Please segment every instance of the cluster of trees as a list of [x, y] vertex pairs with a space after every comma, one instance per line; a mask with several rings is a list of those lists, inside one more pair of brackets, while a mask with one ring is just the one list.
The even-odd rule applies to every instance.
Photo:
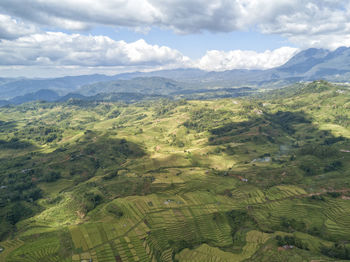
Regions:
[[307, 243], [304, 242], [299, 239], [294, 237], [295, 236], [287, 236], [289, 235], [282, 237], [284, 236], [277, 235], [275, 239], [277, 240], [278, 246], [293, 246], [297, 247], [301, 249], [309, 250]]
[[117, 109], [114, 110], [108, 114], [108, 118], [111, 119], [116, 118], [122, 113]]
[[52, 182], [57, 181], [60, 177], [61, 179], [61, 173], [57, 171], [50, 171], [43, 175], [43, 176], [41, 180], [47, 182]]
[[[280, 225], [276, 228], [275, 229], [277, 230], [291, 233], [297, 231], [307, 233], [311, 235], [317, 236], [320, 237], [324, 237], [324, 233], [323, 229], [317, 226], [312, 226], [312, 227], [308, 225], [304, 222], [303, 221], [299, 221], [293, 218], [291, 219], [284, 217], [280, 217]], [[320, 200], [324, 201], [323, 200], [325, 199], [321, 196], [314, 196], [309, 199]]]
[[343, 163], [340, 159], [339, 152], [335, 146], [331, 146], [334, 144], [345, 139], [341, 137], [335, 138], [336, 137], [331, 137], [325, 139], [323, 144], [310, 143], [304, 145], [298, 150], [297, 154], [302, 157], [299, 164], [299, 168], [304, 171], [306, 175], [311, 176], [319, 174], [325, 172], [337, 171], [343, 167]]
[[306, 115], [300, 112], [288, 112], [279, 111], [276, 113], [271, 115], [267, 115], [268, 119], [275, 125], [276, 125], [281, 128], [286, 133], [291, 135], [295, 133], [296, 131], [293, 125], [303, 123], [312, 123], [306, 117]]
[[336, 115], [335, 117], [335, 121], [334, 121], [335, 123], [345, 127], [347, 128], [350, 127], [350, 118], [346, 115]]
[[0, 176], [0, 240], [8, 235], [14, 228], [14, 226], [18, 221], [31, 215], [34, 213], [35, 206], [34, 201], [42, 197], [42, 191], [36, 185], [32, 180], [32, 176], [24, 173], [20, 173], [12, 174], [3, 175]]
[[350, 259], [350, 246], [345, 243], [337, 242], [339, 243], [336, 243], [332, 246], [331, 247], [323, 246], [321, 248], [321, 253], [327, 256], [339, 259], [343, 259], [346, 260]]
[[331, 145], [341, 141], [345, 141], [345, 138], [342, 136], [338, 136], [340, 137], [329, 137], [324, 140], [324, 145]]
[[338, 160], [334, 160], [336, 161], [333, 161], [324, 167], [324, 171], [327, 172], [335, 171], [336, 170], [340, 169], [343, 165], [344, 164], [340, 161]]
[[5, 203], [13, 202], [22, 200], [31, 202], [39, 199], [42, 195], [41, 191], [36, 185], [32, 179], [32, 177], [30, 174], [19, 172], [21, 173], [2, 175], [0, 183], [1, 187], [0, 194], [0, 202]]
[[324, 145], [312, 144], [306, 144], [300, 148], [298, 153], [301, 155], [312, 155], [318, 158], [323, 159], [331, 158], [335, 156], [337, 156], [338, 153], [336, 149], [332, 147]]
[[[171, 239], [167, 241], [169, 245], [173, 250], [172, 257], [173, 261], [178, 262], [180, 261], [175, 258], [175, 255], [179, 253], [184, 249], [188, 248], [189, 249], [193, 249], [195, 246], [195, 244], [190, 241], [187, 241], [183, 239], [178, 241], [175, 241]], [[204, 243], [205, 241], [201, 242]]]
[[154, 116], [159, 117], [163, 116], [169, 113], [177, 107], [179, 106], [186, 105], [187, 103], [187, 101], [183, 99], [173, 101], [169, 99], [161, 99], [158, 104], [155, 108], [155, 111]]
[[8, 141], [4, 140], [0, 140], [0, 149], [23, 149], [31, 146], [32, 144], [26, 141], [22, 141], [17, 138], [18, 137], [13, 137]]
[[41, 125], [39, 126], [28, 126], [24, 128], [19, 131], [14, 132], [14, 135], [16, 139], [33, 140], [41, 144], [43, 144], [50, 143], [54, 141], [58, 141], [62, 138], [63, 130], [59, 128], [54, 126]]
[[[61, 177], [60, 171], [42, 170], [31, 168], [26, 168], [28, 161], [31, 161], [31, 157], [21, 157], [12, 160], [8, 159], [6, 161], [7, 166], [0, 163], [2, 170], [11, 170], [10, 172], [0, 174], [0, 239], [13, 230], [15, 224], [19, 221], [35, 213], [38, 208], [35, 203], [36, 200], [42, 198], [43, 194], [42, 190], [36, 185], [40, 182], [51, 182], [55, 181]], [[20, 161], [20, 165], [16, 162]]]
[[282, 230], [288, 232], [292, 232], [296, 231], [305, 232], [307, 228], [305, 223], [303, 221], [299, 221], [295, 219], [294, 218], [290, 219], [286, 217], [281, 217], [280, 220], [280, 226]]
[[33, 212], [31, 208], [28, 207], [28, 206], [21, 202], [15, 202], [17, 203], [13, 203], [7, 207], [6, 220], [12, 225], [14, 225], [22, 219], [22, 218], [30, 216]]
[[169, 142], [171, 146], [176, 146], [181, 148], [185, 146], [185, 144], [183, 140], [182, 141], [181, 136], [177, 136], [176, 134], [170, 134], [170, 140]]
[[199, 108], [201, 109], [192, 110], [190, 114], [190, 119], [188, 120], [183, 124], [186, 128], [194, 130], [198, 132], [201, 132], [209, 130], [214, 128], [220, 124], [223, 124], [229, 121], [229, 120], [233, 115], [234, 114], [230, 111], [222, 110], [216, 110], [208, 108]]
[[107, 205], [106, 210], [110, 213], [114, 215], [119, 218], [123, 216], [124, 214], [123, 210], [120, 207], [113, 203], [111, 203]]
[[103, 201], [103, 197], [99, 193], [95, 192], [86, 192], [83, 197], [83, 205], [85, 213], [86, 213], [92, 210], [99, 204]]
[[21, 220], [22, 219], [30, 216], [34, 213], [33, 208], [35, 208], [35, 206], [31, 203], [29, 203], [21, 201], [22, 202], [18, 202], [10, 203], [5, 206], [0, 206], [0, 241], [6, 238], [9, 234], [15, 230], [15, 224]]
[[229, 223], [230, 224], [232, 237], [241, 229], [244, 228], [249, 228], [253, 229], [257, 228], [257, 225], [253, 217], [245, 210], [232, 210], [226, 213]]

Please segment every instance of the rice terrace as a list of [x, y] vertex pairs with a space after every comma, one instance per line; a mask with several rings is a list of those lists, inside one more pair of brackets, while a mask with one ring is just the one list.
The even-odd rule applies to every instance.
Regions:
[[[336, 91], [350, 92], [348, 86], [336, 86], [323, 81], [288, 88], [288, 95], [283, 89], [270, 93], [265, 99], [255, 98], [222, 99], [213, 101], [169, 100], [146, 101], [129, 104], [115, 102], [87, 103], [71, 100], [66, 103], [43, 103], [37, 102], [1, 109], [1, 220], [1, 261], [243, 261], [254, 261], [258, 256], [260, 261], [338, 261], [347, 256], [347, 240], [350, 234], [350, 196], [348, 172], [350, 154], [342, 151], [350, 146], [349, 120], [341, 121], [337, 119], [349, 119], [349, 98]], [[311, 106], [309, 100], [319, 101]]]

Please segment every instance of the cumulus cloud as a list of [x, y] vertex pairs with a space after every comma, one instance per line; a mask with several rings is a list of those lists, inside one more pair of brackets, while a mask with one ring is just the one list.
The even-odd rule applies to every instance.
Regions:
[[59, 0], [48, 0], [44, 1], [40, 0], [27, 0], [25, 6], [22, 0], [2, 0], [0, 3], [0, 11], [10, 14], [16, 17], [20, 17], [29, 21], [46, 26], [54, 26], [67, 29], [76, 30], [82, 30], [90, 28], [93, 24], [99, 24], [116, 26], [137, 27], [148, 25], [153, 25], [162, 14], [146, 0], [97, 0]]
[[45, 0], [26, 0], [25, 6], [22, 0], [1, 0], [0, 5], [0, 12], [12, 15], [40, 25], [73, 30], [83, 30], [98, 25], [122, 26], [137, 30], [154, 26], [165, 28], [170, 28], [179, 33], [195, 33], [205, 30], [215, 32], [227, 32], [252, 28], [259, 30], [264, 33], [273, 34], [281, 34], [287, 37], [292, 37], [298, 43], [302, 41], [294, 36], [302, 36], [309, 35], [310, 42], [317, 38], [328, 34], [341, 35], [350, 35], [350, 2], [346, 0], [127, 0], [73, 0]]
[[35, 32], [39, 30], [33, 25], [32, 24], [28, 25], [24, 24], [24, 23], [12, 18], [9, 16], [0, 14], [0, 39], [13, 39], [17, 38], [21, 36], [27, 35], [35, 33]]
[[214, 50], [208, 51], [198, 62], [197, 66], [201, 69], [209, 71], [220, 71], [236, 69], [267, 69], [279, 66], [287, 62], [290, 58], [296, 54], [299, 50], [298, 48], [286, 47], [282, 47], [272, 51], [268, 50], [264, 52], [260, 53], [254, 51], [240, 50], [235, 50], [226, 52], [222, 51]]
[[286, 13], [291, 7], [295, 6], [294, 2], [290, 0], [127, 0], [73, 0], [48, 0], [44, 1], [40, 0], [27, 0], [24, 6], [22, 0], [2, 0], [0, 3], [0, 11], [13, 15], [44, 26], [51, 26], [73, 30], [81, 30], [88, 29], [96, 24], [103, 25], [120, 26], [140, 28], [146, 26], [154, 26], [170, 28], [179, 33], [193, 33], [200, 32], [204, 30], [215, 32], [226, 32], [243, 29], [252, 26], [257, 23], [269, 22], [274, 15], [279, 12]]
[[284, 63], [294, 55], [298, 50], [298, 48], [284, 47], [271, 51], [262, 52], [235, 50], [226, 52], [215, 50], [208, 51], [201, 59], [194, 61], [187, 57], [177, 50], [165, 46], [151, 45], [146, 42], [142, 39], [134, 42], [128, 43], [124, 41], [117, 41], [105, 36], [87, 36], [79, 34], [68, 34], [57, 32], [47, 32], [21, 37], [15, 40], [3, 40], [0, 44], [0, 66], [20, 66], [25, 67], [36, 66], [56, 68], [80, 68], [84, 67], [91, 68], [123, 68], [127, 67], [135, 69], [154, 69], [188, 67], [194, 67], [210, 71], [218, 71], [234, 69], [265, 69], [275, 67]]
[[46, 33], [34, 34], [22, 37], [12, 41], [8, 40], [3, 40], [0, 44], [0, 65], [5, 65], [9, 66], [14, 65], [24, 65], [28, 66], [33, 65], [58, 66], [84, 66], [88, 67], [111, 66], [158, 66], [162, 65], [177, 66], [185, 66], [189, 59], [176, 50], [165, 46], [150, 45], [142, 39], [128, 44], [124, 41], [117, 41], [105, 36], [87, 36], [79, 34], [68, 34], [57, 32], [48, 32]]
[[304, 48], [311, 47], [317, 47], [333, 49], [343, 45], [349, 46], [350, 30], [350, 2], [342, 0], [318, 0], [307, 1], [295, 0], [293, 5], [288, 12], [277, 12], [272, 21], [259, 24], [258, 27], [262, 33], [269, 34], [277, 34], [285, 36], [292, 42]]
[[[131, 43], [116, 41], [104, 36], [83, 36], [80, 31], [87, 30], [96, 26], [111, 26], [117, 28], [123, 27], [145, 34], [154, 27], [170, 29], [179, 34], [200, 33], [204, 31], [219, 32], [230, 32], [240, 30], [252, 30], [267, 34], [275, 34], [283, 36], [300, 48], [317, 47], [332, 49], [342, 46], [350, 46], [350, 2], [346, 0], [98, 0], [26, 0], [24, 5], [23, 0], [0, 0], [0, 66], [38, 66], [53, 67], [106, 68], [119, 67], [151, 69], [183, 67], [196, 67], [207, 70], [223, 70], [239, 68], [255, 69], [264, 69], [281, 65], [298, 51], [294, 48], [286, 47], [260, 53], [252, 51], [236, 50], [226, 52], [217, 50], [208, 51], [200, 60], [192, 61], [177, 50], [164, 46], [151, 45], [142, 40]], [[71, 33], [56, 33], [44, 32], [44, 28], [58, 31], [67, 30]]]

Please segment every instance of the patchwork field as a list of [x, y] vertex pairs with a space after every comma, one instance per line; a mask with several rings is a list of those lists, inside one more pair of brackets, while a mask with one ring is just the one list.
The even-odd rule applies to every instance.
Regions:
[[164, 100], [146, 101], [131, 104], [115, 103], [90, 103], [74, 100], [64, 103], [32, 103], [19, 106], [0, 108], [0, 246], [0, 261], [14, 262], [39, 261], [91, 261], [96, 262], [149, 261], [339, 261], [350, 259], [350, 181], [349, 90], [347, 86], [334, 86], [325, 82], [315, 82], [261, 95], [262, 98], [242, 98], [207, 101]]

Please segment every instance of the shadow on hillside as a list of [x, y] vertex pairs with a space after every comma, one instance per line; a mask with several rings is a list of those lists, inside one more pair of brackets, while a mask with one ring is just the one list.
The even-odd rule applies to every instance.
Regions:
[[[138, 145], [124, 139], [116, 139], [87, 130], [82, 138], [73, 143], [67, 144], [50, 153], [44, 153], [40, 151], [34, 151], [23, 154], [21, 150], [17, 151], [11, 155], [0, 159], [0, 239], [7, 236], [14, 229], [14, 225], [19, 221], [41, 211], [35, 201], [43, 197], [51, 201], [38, 184], [43, 182], [49, 188], [67, 188], [67, 185], [73, 186], [77, 185], [81, 186], [75, 193], [75, 197], [79, 200], [81, 212], [88, 212], [97, 206], [107, 196], [112, 198], [120, 196], [136, 194], [135, 192], [147, 193], [151, 181], [142, 178], [122, 176], [118, 177], [118, 169], [124, 169], [123, 165], [129, 160], [140, 158], [146, 155], [145, 151]], [[15, 139], [8, 141], [0, 140], [0, 148], [22, 149], [33, 145], [27, 142]], [[93, 182], [82, 183], [97, 175], [101, 175], [102, 179], [97, 179]], [[51, 186], [48, 184], [58, 181]], [[62, 178], [65, 178], [64, 182], [60, 182]], [[61, 200], [58, 195], [56, 199]], [[102, 183], [105, 179], [107, 183]]]
[[[320, 130], [316, 125], [312, 124], [312, 117], [303, 112], [284, 112], [280, 111], [273, 114], [268, 114], [260, 112], [255, 118], [248, 121], [231, 123], [209, 130], [211, 135], [208, 140], [208, 144], [218, 146], [225, 154], [234, 155], [238, 158], [242, 157], [241, 167], [240, 172], [255, 182], [267, 187], [283, 183], [300, 183], [304, 178], [311, 177], [316, 177], [321, 181], [330, 175], [339, 180], [333, 184], [329, 184], [329, 186], [341, 186], [341, 179], [344, 179], [350, 154], [346, 154], [343, 149], [350, 145], [350, 140], [342, 136], [338, 137], [334, 136], [330, 131], [324, 130]], [[241, 144], [237, 147], [231, 146], [231, 143]], [[235, 174], [233, 170], [228, 173]], [[340, 178], [341, 172], [345, 174]], [[273, 152], [271, 148], [276, 148]]]
[[252, 128], [257, 127], [260, 134], [264, 131], [273, 131], [270, 129], [277, 129], [289, 135], [293, 135], [297, 131], [295, 125], [300, 124], [312, 124], [309, 116], [302, 112], [286, 112], [278, 111], [277, 113], [273, 114], [262, 113], [258, 112], [261, 115], [254, 118], [248, 121], [230, 123], [218, 128], [212, 129], [208, 131], [212, 134], [211, 140], [213, 141], [219, 137], [228, 136], [233, 136], [243, 134], [251, 130]]
[[[6, 189], [8, 183], [13, 183], [13, 179], [17, 180], [21, 177], [25, 177], [31, 180], [30, 185], [26, 185], [23, 190], [34, 188], [37, 182], [53, 182], [63, 177], [74, 180], [75, 184], [85, 181], [96, 175], [101, 175], [116, 172], [129, 160], [139, 158], [146, 155], [145, 151], [138, 145], [124, 139], [118, 139], [110, 138], [105, 135], [100, 135], [91, 131], [86, 131], [83, 137], [73, 143], [68, 144], [49, 153], [44, 153], [41, 151], [34, 151], [24, 155], [18, 153], [18, 156], [4, 157], [0, 160], [0, 171], [3, 175], [0, 178], [0, 184]], [[0, 148], [12, 148], [19, 149], [33, 145], [27, 142], [14, 139], [11, 141], [4, 141], [0, 140]]]
[[[84, 132], [84, 136], [75, 142], [60, 148], [49, 154], [45, 155], [51, 163], [47, 166], [51, 169], [58, 169], [73, 176], [78, 175], [82, 177], [82, 179], [91, 177], [100, 172], [105, 173], [120, 168], [127, 160], [139, 158], [146, 155], [145, 151], [138, 145], [125, 139], [121, 139], [111, 138], [106, 135], [102, 135], [89, 130]], [[61, 166], [63, 162], [65, 166]]]
[[0, 140], [0, 149], [23, 149], [31, 147], [33, 147], [35, 146], [31, 143], [27, 141], [22, 141], [16, 138], [13, 138], [8, 141], [4, 140]]
[[14, 128], [16, 128], [16, 122], [14, 121], [1, 121], [0, 119], [0, 132], [4, 133], [9, 131], [13, 131]]

